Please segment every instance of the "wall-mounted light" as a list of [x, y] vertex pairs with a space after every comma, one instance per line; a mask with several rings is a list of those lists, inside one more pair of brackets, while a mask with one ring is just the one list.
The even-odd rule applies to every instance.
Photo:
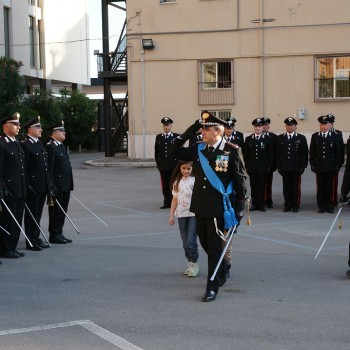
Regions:
[[151, 39], [142, 39], [142, 45], [143, 49], [148, 50], [150, 50], [154, 48], [153, 40]]

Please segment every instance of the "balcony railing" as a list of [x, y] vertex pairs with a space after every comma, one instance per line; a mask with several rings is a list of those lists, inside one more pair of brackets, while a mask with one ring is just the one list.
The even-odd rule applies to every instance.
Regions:
[[233, 104], [234, 100], [233, 81], [219, 81], [215, 82], [198, 82], [198, 101], [199, 105], [212, 105], [229, 104]]

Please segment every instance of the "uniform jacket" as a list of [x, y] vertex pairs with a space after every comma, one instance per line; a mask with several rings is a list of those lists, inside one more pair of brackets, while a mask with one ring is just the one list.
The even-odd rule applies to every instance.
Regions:
[[225, 135], [225, 140], [234, 144], [236, 144], [243, 149], [244, 145], [244, 138], [243, 133], [242, 133], [238, 131], [234, 130], [230, 137], [226, 137]]
[[1, 189], [9, 191], [13, 197], [18, 198], [26, 198], [27, 192], [27, 184], [24, 163], [24, 153], [18, 141], [14, 142], [4, 134], [0, 139], [0, 175]]
[[262, 133], [258, 141], [255, 138], [255, 133], [246, 138], [244, 148], [244, 159], [248, 173], [264, 173], [269, 172], [272, 168], [274, 158], [273, 149], [271, 145], [270, 138]]
[[48, 157], [48, 166], [50, 179], [52, 185], [56, 187], [59, 192], [68, 192], [73, 190], [73, 181], [72, 168], [68, 152], [63, 144], [58, 142], [51, 138], [46, 145], [46, 150]]
[[285, 172], [301, 172], [307, 167], [308, 161], [308, 148], [307, 141], [305, 136], [297, 133], [294, 133], [291, 139], [289, 139], [288, 134], [284, 133], [279, 135], [277, 139], [277, 151], [276, 158], [277, 166], [278, 170]]
[[169, 155], [170, 149], [178, 135], [177, 133], [170, 132], [168, 137], [166, 138], [164, 133], [158, 134], [155, 141], [155, 159], [157, 166], [158, 170], [173, 170], [176, 166], [178, 161], [174, 156]]
[[264, 133], [264, 134], [269, 137], [270, 141], [270, 145], [272, 149], [273, 153], [273, 158], [271, 168], [270, 170], [273, 172], [277, 170], [277, 160], [276, 156], [277, 148], [277, 141], [278, 135], [272, 132], [268, 131]]
[[347, 155], [347, 159], [344, 172], [343, 179], [341, 187], [341, 194], [343, 194], [345, 196], [349, 193], [350, 189], [350, 136], [348, 140], [347, 139], [346, 151]]
[[[171, 153], [179, 159], [184, 160], [192, 160], [195, 179], [190, 209], [190, 211], [203, 217], [210, 218], [222, 216], [224, 212], [223, 203], [223, 197], [209, 182], [205, 175], [200, 162], [198, 154], [198, 143], [189, 148], [181, 147], [185, 141], [178, 137], [175, 142], [172, 148]], [[211, 155], [208, 155], [207, 147], [201, 151], [208, 160], [211, 167], [222, 182], [226, 189], [228, 185], [233, 179], [233, 188], [236, 193], [235, 198], [231, 197], [232, 206], [236, 209], [236, 213], [244, 210], [244, 199], [247, 191], [246, 182], [247, 175], [241, 151], [239, 147], [235, 145], [222, 140], [220, 145], [214, 151]], [[219, 164], [220, 160], [226, 159], [222, 157], [227, 157], [227, 165]], [[228, 171], [222, 171], [225, 167]]]
[[24, 152], [25, 158], [24, 162], [26, 171], [28, 184], [37, 192], [44, 192], [48, 193], [51, 189], [50, 176], [49, 178], [47, 153], [41, 141], [39, 140], [36, 142], [28, 136], [26, 139], [21, 142], [21, 146]]
[[312, 135], [310, 146], [310, 163], [312, 168], [316, 173], [321, 172], [333, 172], [337, 171], [341, 168], [343, 161], [343, 143], [337, 135], [332, 132], [328, 132], [327, 137], [324, 139], [321, 134], [321, 132], [317, 132]]
[[342, 153], [342, 157], [341, 155], [342, 160], [342, 164], [344, 163], [345, 151], [344, 143], [343, 138], [342, 132], [341, 131], [334, 128], [333, 127], [330, 131], [334, 133], [339, 139], [339, 141], [343, 146], [342, 148], [341, 146]]

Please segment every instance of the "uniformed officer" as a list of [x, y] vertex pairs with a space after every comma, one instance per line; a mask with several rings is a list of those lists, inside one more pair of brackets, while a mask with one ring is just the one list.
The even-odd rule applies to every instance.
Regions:
[[266, 181], [264, 198], [265, 204], [267, 208], [273, 208], [272, 192], [273, 172], [277, 171], [276, 161], [275, 154], [276, 156], [277, 142], [277, 134], [273, 133], [274, 132], [269, 131], [271, 122], [270, 118], [266, 117], [263, 117], [263, 133], [270, 138], [270, 147], [272, 148], [274, 157], [269, 173], [267, 174]]
[[[334, 128], [335, 116], [332, 114], [327, 114], [328, 117], [330, 121], [329, 125], [330, 129], [329, 130], [336, 135], [339, 139], [339, 144], [340, 142], [343, 146], [341, 149], [343, 153], [342, 156], [342, 165], [344, 162], [345, 150], [342, 132], [341, 131]], [[333, 181], [332, 196], [332, 206], [336, 208], [338, 201], [338, 183], [339, 171], [336, 171], [334, 175]]]
[[283, 212], [290, 212], [288, 211], [298, 212], [300, 205], [301, 176], [308, 164], [308, 147], [306, 137], [296, 132], [297, 126], [298, 125], [297, 120], [292, 117], [289, 117], [284, 120], [286, 131], [286, 133], [280, 134], [277, 138], [277, 147], [276, 160], [278, 171], [282, 177], [283, 181], [284, 208]]
[[235, 127], [236, 119], [232, 116], [226, 119], [226, 125], [224, 126], [225, 130], [224, 129], [225, 134], [224, 136], [226, 140], [227, 141], [236, 144], [243, 149], [244, 143], [244, 138], [243, 133], [240, 132], [235, 130]]
[[0, 233], [0, 254], [6, 258], [16, 258], [23, 257], [25, 253], [17, 251], [17, 247], [21, 231], [18, 225], [22, 226], [22, 221], [26, 195], [27, 195], [27, 184], [24, 163], [24, 154], [16, 137], [20, 130], [19, 114], [17, 112], [1, 120], [3, 131], [2, 137], [0, 139], [0, 173], [1, 193], [0, 195], [17, 221], [15, 221], [9, 211], [2, 205], [2, 210], [0, 214], [0, 224], [11, 236], [3, 232]]
[[257, 118], [252, 121], [252, 125], [254, 126], [254, 133], [245, 139], [244, 150], [243, 150], [246, 167], [250, 178], [250, 182], [252, 202], [252, 211], [256, 210], [265, 211], [265, 189], [267, 174], [270, 173], [274, 158], [273, 149], [271, 146], [269, 136], [263, 133], [263, 126], [264, 122], [262, 118]]
[[[347, 155], [345, 169], [342, 182], [340, 195], [339, 200], [340, 203], [343, 203], [348, 202], [349, 205], [349, 198], [347, 197], [349, 193], [350, 189], [350, 136], [347, 141], [346, 150]], [[349, 242], [349, 248], [348, 263], [349, 269], [350, 267], [350, 244]], [[346, 272], [346, 276], [350, 278], [350, 269], [349, 270]]]
[[170, 183], [172, 174], [177, 164], [177, 159], [170, 155], [169, 152], [170, 148], [174, 142], [178, 134], [171, 132], [173, 121], [170, 117], [165, 117], [160, 120], [163, 125], [163, 133], [157, 135], [155, 140], [154, 155], [158, 170], [159, 170], [161, 179], [161, 186], [164, 199], [163, 204], [160, 209], [170, 208], [171, 203], [172, 199], [172, 195], [170, 187]]
[[[42, 133], [42, 126], [40, 122], [40, 117], [36, 117], [28, 122], [23, 126], [25, 128], [27, 135], [25, 139], [21, 143], [21, 145], [25, 155], [25, 166], [28, 184], [29, 183], [26, 204], [30, 211], [25, 210], [24, 219], [25, 231], [32, 244], [32, 248], [26, 241], [27, 250], [40, 251], [44, 248], [49, 248], [50, 246], [42, 241], [40, 237], [40, 230], [37, 224], [40, 224], [41, 217], [47, 194], [50, 192], [51, 188], [50, 180], [48, 170], [47, 154], [43, 144], [39, 139]], [[31, 213], [35, 217], [35, 222], [31, 215]]]
[[320, 125], [320, 132], [317, 132], [312, 135], [310, 146], [310, 160], [311, 170], [316, 173], [317, 191], [317, 204], [319, 209], [318, 212], [321, 213], [327, 212], [331, 213], [335, 212], [332, 206], [332, 199], [333, 181], [335, 173], [338, 172], [342, 165], [343, 161], [342, 157], [343, 153], [342, 149], [343, 145], [340, 142], [340, 138], [331, 131], [329, 126], [330, 120], [328, 116], [324, 115], [318, 118]]
[[51, 191], [49, 205], [49, 243], [62, 244], [71, 243], [73, 240], [66, 238], [63, 234], [63, 228], [65, 220], [65, 215], [60, 207], [57, 205], [56, 200], [59, 202], [65, 213], [67, 213], [70, 197], [70, 193], [73, 189], [73, 179], [72, 168], [69, 155], [63, 143], [62, 143], [65, 139], [65, 133], [64, 124], [63, 121], [50, 127], [51, 136], [45, 148], [48, 156], [48, 166], [51, 186]]
[[196, 215], [197, 232], [200, 242], [208, 257], [208, 273], [206, 291], [202, 298], [204, 302], [214, 301], [220, 286], [225, 283], [228, 266], [224, 259], [213, 281], [209, 281], [222, 253], [222, 240], [219, 234], [224, 231], [224, 210], [223, 195], [213, 185], [207, 174], [208, 169], [202, 168], [208, 164], [211, 171], [215, 172], [220, 184], [227, 190], [229, 183], [233, 180], [236, 198], [230, 197], [238, 222], [243, 217], [244, 201], [246, 190], [246, 180], [247, 176], [241, 151], [239, 147], [226, 141], [223, 137], [225, 121], [218, 119], [206, 110], [202, 114], [202, 135], [203, 143], [187, 148], [181, 146], [188, 140], [193, 137], [199, 128], [198, 124], [191, 125], [181, 136], [177, 138], [171, 151], [178, 159], [192, 160], [193, 164], [195, 179], [190, 209]]

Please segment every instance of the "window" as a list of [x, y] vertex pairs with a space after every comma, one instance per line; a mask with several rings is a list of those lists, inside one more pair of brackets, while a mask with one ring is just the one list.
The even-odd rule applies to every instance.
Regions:
[[204, 62], [202, 65], [202, 77], [203, 89], [222, 88], [230, 88], [232, 83], [231, 74], [231, 61], [220, 61], [218, 62]]
[[[225, 120], [232, 116], [232, 110], [208, 110], [210, 113], [222, 120]], [[202, 110], [201, 112], [203, 112]]]
[[41, 29], [41, 23], [42, 23], [39, 19], [38, 22], [37, 29], [38, 47], [38, 65], [37, 63], [38, 68], [42, 69], [42, 54], [43, 56], [42, 49], [42, 44]]
[[346, 99], [350, 98], [350, 55], [348, 56], [325, 56], [316, 58], [316, 99], [322, 100], [327, 99]]
[[31, 67], [35, 67], [35, 51], [34, 32], [34, 18], [30, 16], [29, 17], [29, 35], [30, 53], [30, 65]]
[[10, 28], [9, 24], [10, 20], [10, 9], [5, 7], [4, 8], [4, 39], [5, 53], [5, 57], [10, 57]]
[[199, 84], [198, 83], [199, 97], [199, 104], [230, 104], [234, 103], [233, 94], [233, 60], [219, 60], [217, 61], [206, 61], [198, 62]]

